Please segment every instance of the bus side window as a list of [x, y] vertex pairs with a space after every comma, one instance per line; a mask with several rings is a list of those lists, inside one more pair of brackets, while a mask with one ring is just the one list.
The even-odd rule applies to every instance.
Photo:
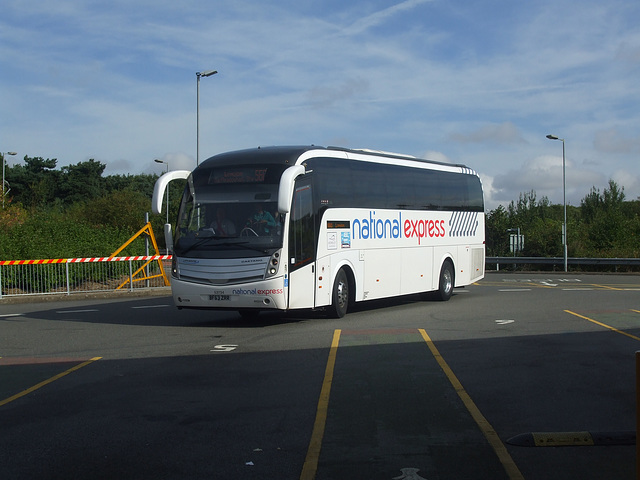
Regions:
[[291, 215], [290, 242], [290, 259], [292, 268], [300, 267], [313, 260], [315, 253], [315, 236], [313, 216], [312, 190], [310, 184], [305, 184], [297, 186], [294, 194]]

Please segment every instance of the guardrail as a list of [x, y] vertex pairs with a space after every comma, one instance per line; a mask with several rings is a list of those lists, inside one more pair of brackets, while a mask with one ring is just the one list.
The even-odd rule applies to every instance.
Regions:
[[[564, 257], [526, 257], [516, 256], [514, 257], [486, 257], [485, 262], [486, 265], [496, 265], [496, 269], [499, 270], [501, 265], [548, 265], [564, 267]], [[640, 258], [597, 258], [575, 257], [568, 257], [567, 262], [568, 266], [598, 266], [613, 267], [617, 272], [617, 268], [621, 266], [640, 268]]]
[[[153, 255], [151, 256], [119, 257], [97, 257], [62, 259], [0, 261], [0, 298], [14, 296], [88, 293], [93, 292], [155, 288], [169, 285], [169, 280], [165, 272], [170, 266], [172, 255]], [[486, 257], [486, 266], [494, 265], [498, 271], [501, 265], [546, 265], [564, 267], [564, 257], [517, 257]], [[601, 266], [618, 268], [622, 266], [640, 270], [640, 258], [588, 258], [568, 257], [568, 266]]]
[[61, 294], [67, 294], [120, 290], [134, 291], [134, 289], [159, 287], [169, 285], [169, 281], [164, 269], [170, 268], [171, 255], [153, 255], [151, 256], [105, 257], [74, 258], [65, 259], [22, 260], [0, 261], [0, 298], [11, 296]]

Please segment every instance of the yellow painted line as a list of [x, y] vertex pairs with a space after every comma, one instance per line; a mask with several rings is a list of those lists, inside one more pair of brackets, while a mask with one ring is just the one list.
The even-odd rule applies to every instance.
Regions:
[[636, 431], [598, 432], [579, 431], [577, 432], [533, 432], [520, 434], [507, 440], [507, 443], [522, 447], [532, 447], [597, 446], [630, 445], [636, 445]]
[[325, 374], [318, 403], [316, 417], [307, 454], [299, 480], [313, 480], [316, 474], [327, 417], [330, 393], [334, 371], [335, 363], [341, 330], [335, 330], [326, 367]]
[[635, 312], [636, 313], [640, 313], [640, 310], [631, 309], [631, 311]]
[[0, 401], [0, 407], [29, 394], [36, 390], [49, 384], [63, 377], [88, 365], [102, 358], [103, 357], [95, 357], [91, 359], [73, 367], [44, 381], [37, 384], [15, 395], [4, 400]]
[[505, 470], [511, 480], [524, 480], [524, 476], [521, 473], [494, 429], [480, 411], [457, 378], [440, 353], [427, 333], [424, 329], [419, 329], [420, 333], [427, 344], [433, 355], [468, 410], [478, 425], [497, 455]]
[[608, 329], [636, 340], [640, 341], [640, 337], [635, 336], [631, 334], [625, 332], [616, 328], [598, 321], [582, 315], [576, 313], [569, 310], [564, 310], [565, 312], [575, 316], [581, 318]]
[[606, 286], [608, 285], [591, 284], [592, 285], [596, 287], [605, 289], [610, 290], [622, 290], [624, 289], [614, 287]]

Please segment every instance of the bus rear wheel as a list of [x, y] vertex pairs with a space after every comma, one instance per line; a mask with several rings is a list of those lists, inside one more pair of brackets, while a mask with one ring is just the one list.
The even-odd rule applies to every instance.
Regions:
[[448, 301], [451, 297], [453, 292], [454, 284], [454, 273], [453, 266], [451, 262], [447, 260], [443, 264], [440, 272], [439, 281], [439, 288], [437, 294], [439, 300], [444, 301]]
[[332, 297], [332, 303], [330, 311], [331, 316], [335, 318], [341, 318], [346, 315], [349, 305], [350, 292], [348, 278], [344, 269], [340, 269], [337, 275], [333, 286]]

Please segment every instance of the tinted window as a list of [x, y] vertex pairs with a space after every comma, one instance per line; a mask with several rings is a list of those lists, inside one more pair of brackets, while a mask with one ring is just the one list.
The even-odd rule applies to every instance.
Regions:
[[349, 160], [322, 158], [317, 158], [307, 161], [308, 169], [312, 169], [317, 179], [317, 194], [322, 204], [331, 207], [348, 207], [429, 210], [461, 210], [484, 211], [482, 188], [479, 178], [475, 175], [439, 171]]

